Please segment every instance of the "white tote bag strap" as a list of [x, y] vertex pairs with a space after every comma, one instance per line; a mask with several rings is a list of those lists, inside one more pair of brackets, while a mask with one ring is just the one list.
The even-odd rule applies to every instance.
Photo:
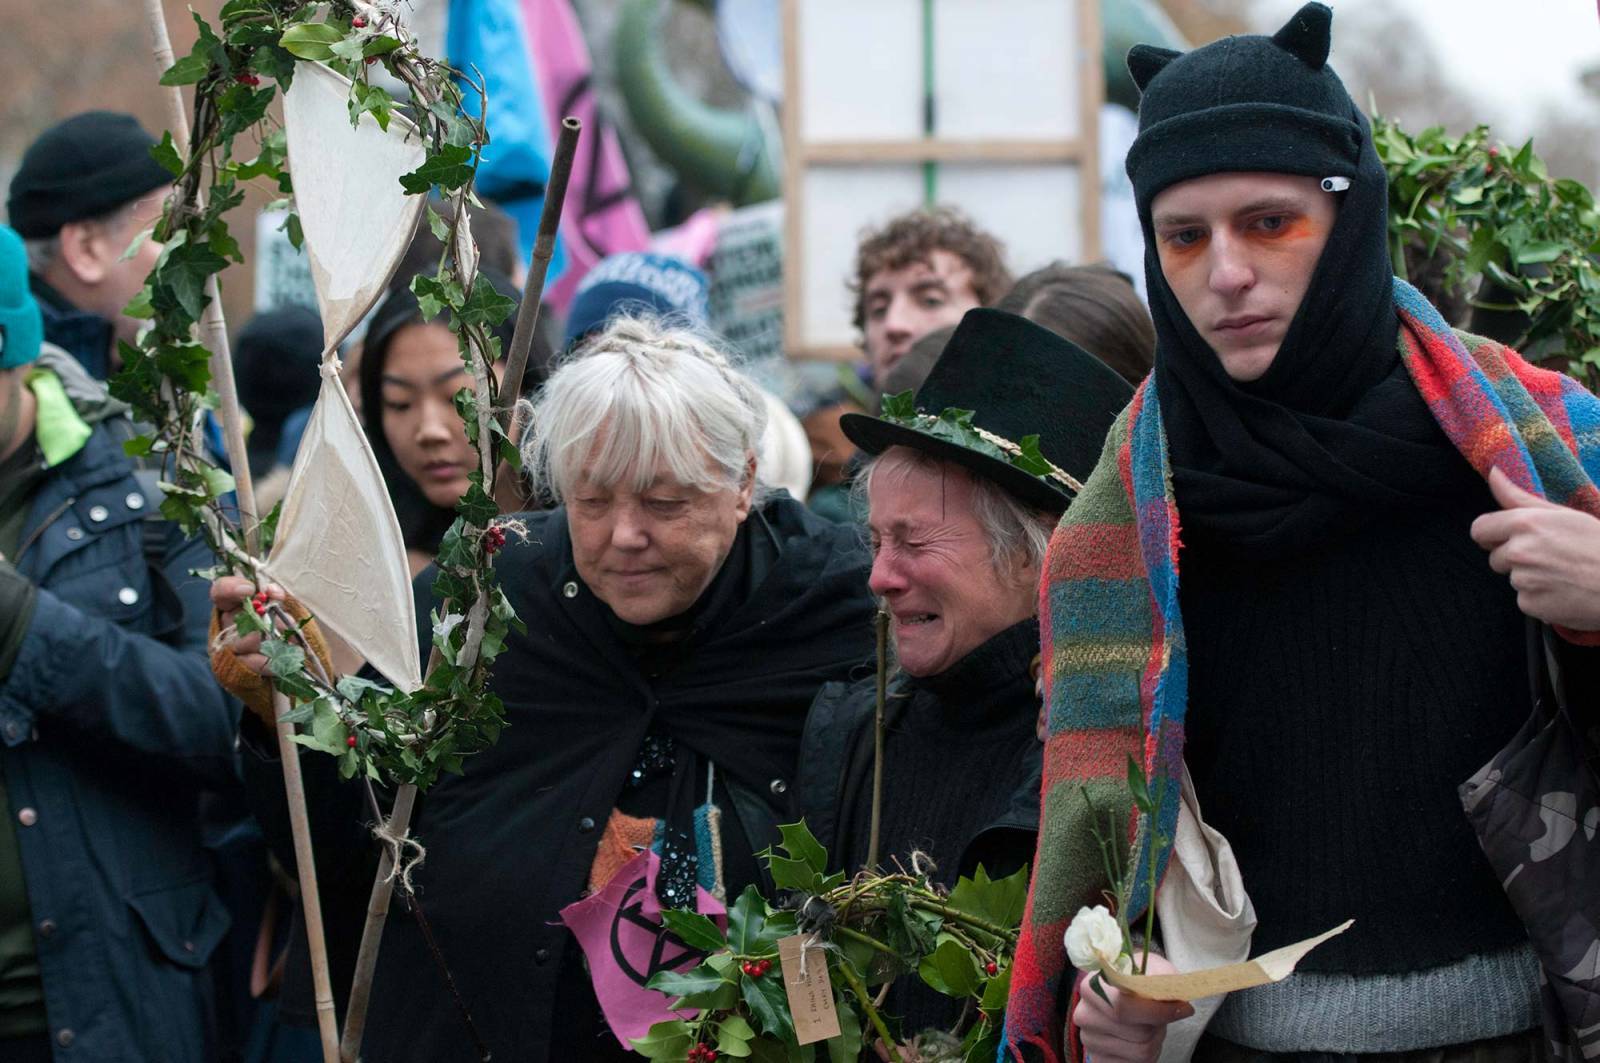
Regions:
[[[1247, 961], [1256, 918], [1227, 838], [1204, 823], [1186, 764], [1181, 775], [1181, 803], [1171, 858], [1155, 902], [1165, 954], [1179, 971], [1191, 971]], [[1169, 1026], [1159, 1063], [1188, 1063], [1204, 1030], [1224, 999], [1219, 996], [1194, 1002], [1195, 1015]]]

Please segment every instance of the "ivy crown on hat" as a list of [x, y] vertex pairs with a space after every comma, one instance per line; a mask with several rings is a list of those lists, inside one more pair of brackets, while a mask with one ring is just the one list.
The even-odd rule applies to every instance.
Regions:
[[1125, 161], [1141, 215], [1147, 218], [1153, 197], [1168, 186], [1196, 177], [1223, 172], [1273, 172], [1315, 177], [1355, 177], [1368, 125], [1327, 60], [1331, 44], [1331, 8], [1314, 2], [1305, 4], [1274, 36], [1230, 36], [1185, 53], [1143, 44], [1132, 47], [1127, 58], [1129, 71], [1140, 91], [1139, 133]]
[[963, 466], [1000, 487], [1024, 504], [1053, 512], [1063, 512], [1093, 467], [1111, 425], [1133, 395], [1132, 387], [1099, 359], [1055, 333], [1017, 315], [981, 307], [967, 312], [919, 391], [885, 398], [880, 417], [849, 413], [840, 420], [843, 431], [863, 451], [874, 456], [893, 446], [905, 446]]

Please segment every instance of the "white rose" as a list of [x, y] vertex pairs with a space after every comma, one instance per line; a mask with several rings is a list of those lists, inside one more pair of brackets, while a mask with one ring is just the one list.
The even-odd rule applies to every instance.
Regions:
[[1107, 967], [1125, 971], [1132, 968], [1127, 957], [1123, 953], [1123, 936], [1117, 921], [1104, 905], [1082, 907], [1073, 919], [1065, 935], [1065, 944], [1071, 963], [1079, 969], [1093, 974]]

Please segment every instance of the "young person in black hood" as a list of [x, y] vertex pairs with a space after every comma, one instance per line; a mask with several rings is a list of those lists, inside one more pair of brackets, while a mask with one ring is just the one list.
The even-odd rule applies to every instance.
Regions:
[[[454, 395], [471, 381], [444, 318], [425, 320], [408, 283], [396, 283], [377, 309], [367, 331], [358, 372], [360, 405], [370, 441], [390, 492], [414, 574], [428, 565], [455, 516], [454, 506], [467, 488], [467, 477], [478, 461], [454, 406]], [[506, 277], [484, 268], [479, 274], [506, 296], [517, 301], [519, 294]], [[516, 309], [492, 332], [504, 351], [510, 345]], [[551, 360], [543, 338], [536, 332], [529, 366], [542, 367]], [[543, 379], [536, 371], [527, 376], [529, 389], [537, 387]]]
[[[1560, 379], [1449, 328], [1416, 292], [1393, 278], [1387, 247], [1387, 180], [1366, 122], [1329, 66], [1330, 9], [1310, 3], [1274, 36], [1228, 38], [1184, 55], [1139, 45], [1128, 62], [1142, 93], [1139, 136], [1126, 159], [1145, 233], [1148, 288], [1158, 342], [1153, 378], [1117, 429], [1081, 500], [1135, 497], [1116, 461], [1131, 439], [1161, 443], [1170, 480], [1178, 612], [1164, 618], [1176, 664], [1154, 695], [1166, 720], [1145, 739], [1182, 752], [1207, 822], [1230, 840], [1258, 918], [1251, 954], [1296, 942], [1353, 918], [1353, 928], [1309, 954], [1292, 980], [1228, 996], [1207, 1028], [1195, 1058], [1234, 1061], [1422, 1051], [1434, 1060], [1538, 1058], [1539, 967], [1527, 938], [1463, 813], [1456, 789], [1515, 736], [1531, 712], [1524, 614], [1566, 625], [1571, 642], [1589, 643], [1600, 626], [1600, 519], [1518, 492], [1497, 466], [1523, 459], [1554, 492], [1536, 426], [1554, 443], [1548, 395]], [[1076, 1000], [1066, 1049], [1100, 1059], [1154, 1059], [1180, 1008], [1110, 992]], [[1139, 718], [1140, 687], [1072, 687], [1073, 653], [1097, 619], [1074, 613], [1086, 581], [1065, 575], [1047, 584], [1063, 677], [1050, 692], [1052, 722]], [[1052, 892], [1069, 872], [1050, 869], [1035, 877], [1032, 910], [1070, 911], [1098, 900]], [[1038, 1015], [1013, 984], [1012, 1017]], [[1555, 566], [1574, 587], [1564, 598], [1548, 587]], [[1569, 405], [1586, 412], [1594, 400], [1568, 383]], [[1568, 432], [1558, 456], [1570, 465], [1581, 444]], [[1070, 515], [1056, 543], [1084, 542]], [[1592, 483], [1565, 497], [1592, 502]], [[1052, 734], [1067, 757], [1073, 734]], [[1148, 511], [1128, 517], [1145, 533]]]

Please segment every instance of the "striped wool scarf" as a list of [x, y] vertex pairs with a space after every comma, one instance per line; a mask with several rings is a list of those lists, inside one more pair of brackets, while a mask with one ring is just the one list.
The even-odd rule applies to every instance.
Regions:
[[[1113, 426], [1096, 469], [1057, 529], [1047, 554], [1040, 609], [1049, 720], [1035, 870], [1012, 978], [1001, 1059], [1058, 1061], [1062, 1056], [1062, 1021], [1073, 999], [1062, 935], [1079, 906], [1102, 903], [1109, 887], [1092, 825], [1125, 824], [1131, 867], [1147, 868], [1154, 833], [1157, 876], [1165, 871], [1180, 802], [1166, 800], [1154, 826], [1134, 811], [1126, 782], [1127, 757], [1136, 755], [1154, 787], [1176, 795], [1183, 753], [1188, 653], [1179, 608], [1179, 517], [1173, 494], [1168, 452], [1152, 375]], [[1600, 517], [1600, 401], [1564, 375], [1533, 367], [1514, 351], [1492, 341], [1455, 332], [1416, 290], [1396, 279], [1400, 356], [1433, 415], [1457, 449], [1482, 476], [1499, 466], [1519, 487]], [[1146, 875], [1139, 875], [1128, 910], [1139, 914], [1150, 901]]]

